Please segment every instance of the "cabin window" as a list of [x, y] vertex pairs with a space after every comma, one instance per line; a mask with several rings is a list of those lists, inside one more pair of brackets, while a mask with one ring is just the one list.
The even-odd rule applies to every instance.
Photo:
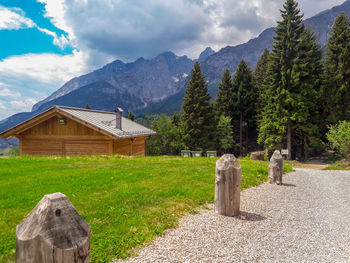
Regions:
[[64, 119], [59, 119], [59, 123], [62, 125], [66, 125], [66, 120]]

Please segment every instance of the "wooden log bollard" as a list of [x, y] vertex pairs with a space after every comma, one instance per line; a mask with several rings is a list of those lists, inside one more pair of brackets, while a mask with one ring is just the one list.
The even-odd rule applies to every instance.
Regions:
[[259, 151], [255, 152], [251, 152], [250, 155], [250, 160], [257, 160], [264, 161], [265, 155], [265, 151]]
[[224, 154], [216, 163], [215, 188], [215, 212], [221, 215], [228, 216], [235, 216], [239, 215], [240, 209], [240, 197], [241, 175], [241, 166], [235, 156], [231, 154]]
[[61, 193], [56, 193], [45, 195], [36, 206], [24, 219], [16, 228], [16, 263], [88, 263], [90, 260], [90, 227], [78, 213], [67, 197]]
[[284, 166], [284, 162], [283, 157], [280, 152], [279, 150], [275, 150], [270, 160], [269, 169], [268, 182], [271, 183], [277, 183], [278, 185], [282, 184], [282, 179]]

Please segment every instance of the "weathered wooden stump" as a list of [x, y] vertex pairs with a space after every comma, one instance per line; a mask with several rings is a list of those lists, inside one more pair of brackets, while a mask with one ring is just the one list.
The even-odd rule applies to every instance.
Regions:
[[259, 160], [264, 161], [265, 153], [264, 151], [258, 151], [254, 152], [251, 152], [250, 155], [250, 160]]
[[215, 210], [218, 214], [226, 216], [235, 216], [239, 214], [240, 210], [240, 196], [241, 174], [241, 166], [235, 156], [231, 154], [224, 154], [216, 163], [215, 188]]
[[284, 166], [284, 162], [283, 157], [278, 149], [273, 154], [270, 160], [269, 169], [268, 181], [269, 183], [273, 183], [282, 184], [282, 179]]
[[56, 193], [45, 195], [41, 200], [25, 219], [16, 227], [16, 263], [68, 263], [72, 262], [81, 263], [88, 263], [90, 260], [90, 227], [78, 213], [67, 197], [61, 193]]

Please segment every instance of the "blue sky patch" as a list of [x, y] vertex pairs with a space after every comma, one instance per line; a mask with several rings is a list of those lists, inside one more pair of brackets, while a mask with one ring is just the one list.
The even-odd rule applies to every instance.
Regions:
[[[53, 43], [54, 37], [42, 32], [36, 27], [24, 28], [16, 30], [0, 30], [0, 39], [2, 40], [0, 43], [0, 59], [3, 59], [9, 56], [18, 55], [22, 55], [28, 53], [45, 53], [68, 54], [72, 54], [73, 48], [68, 45], [62, 48]], [[67, 33], [56, 27], [51, 23], [50, 19], [44, 16], [44, 4], [38, 2], [33, 0], [12, 0], [10, 1], [0, 0], [0, 6], [11, 8], [20, 8], [24, 13], [25, 17], [30, 19], [39, 27], [54, 32], [59, 36], [63, 35], [68, 38]]]
[[71, 46], [66, 46], [63, 50], [58, 46], [53, 44], [53, 37], [47, 34], [40, 31], [36, 28], [24, 28], [26, 29], [12, 30], [0, 30], [0, 39], [3, 41], [0, 41], [0, 59], [3, 59], [9, 56], [17, 55], [21, 55], [29, 53], [48, 53], [67, 54], [71, 54], [73, 50]]

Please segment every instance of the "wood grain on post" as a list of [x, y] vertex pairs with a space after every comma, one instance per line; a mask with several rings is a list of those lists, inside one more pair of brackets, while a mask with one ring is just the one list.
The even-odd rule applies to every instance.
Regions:
[[37, 205], [16, 228], [16, 263], [88, 263], [90, 260], [90, 227], [78, 213], [67, 197], [61, 193], [55, 193], [53, 194], [45, 195]]
[[231, 154], [224, 154], [216, 163], [215, 188], [215, 210], [218, 214], [226, 216], [235, 216], [239, 214], [240, 210], [240, 197], [241, 175], [241, 166], [235, 156]]
[[275, 150], [270, 160], [269, 169], [268, 181], [269, 183], [273, 183], [282, 184], [282, 179], [284, 166], [284, 162], [283, 157], [280, 152], [279, 150]]

